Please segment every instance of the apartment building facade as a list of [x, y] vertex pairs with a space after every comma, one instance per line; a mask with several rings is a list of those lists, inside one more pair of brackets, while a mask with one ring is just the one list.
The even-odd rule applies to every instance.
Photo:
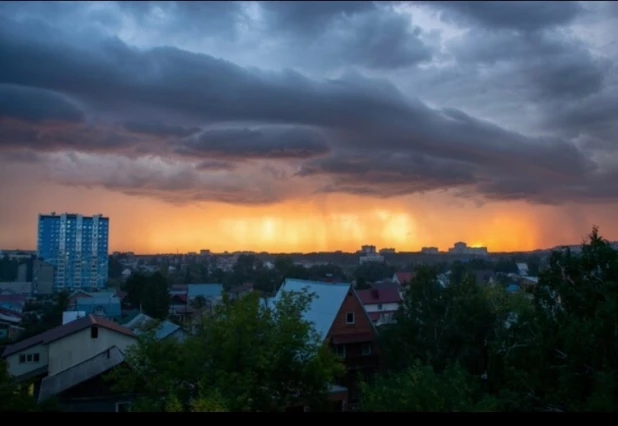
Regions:
[[48, 215], [39, 214], [38, 223], [37, 256], [55, 267], [54, 284], [54, 290], [61, 289], [86, 288], [104, 288], [108, 277], [109, 218], [99, 215], [87, 216], [66, 213], [57, 215], [53, 212]]

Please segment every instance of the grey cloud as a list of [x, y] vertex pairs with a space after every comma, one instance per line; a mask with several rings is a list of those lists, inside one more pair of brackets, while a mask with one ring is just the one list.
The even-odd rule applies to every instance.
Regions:
[[180, 204], [204, 201], [215, 201], [236, 204], [266, 204], [280, 201], [285, 195], [292, 195], [273, 183], [267, 176], [218, 171], [213, 174], [196, 168], [192, 165], [166, 161], [160, 159], [146, 158], [131, 160], [121, 157], [97, 157], [75, 154], [62, 156], [48, 157], [45, 164], [50, 179], [65, 185], [73, 186], [100, 187], [134, 196], [157, 198], [169, 203]]
[[[198, 137], [152, 145], [145, 144], [138, 134], [120, 134], [134, 138], [120, 142], [110, 133], [75, 133], [63, 146], [57, 129], [55, 144], [79, 151], [81, 144], [103, 147], [109, 152], [122, 150], [145, 155], [175, 152], [187, 156], [186, 161], [204, 161], [192, 170], [159, 177], [167, 180], [156, 187], [148, 187], [148, 173], [126, 179], [107, 175], [97, 178], [111, 188], [164, 197], [177, 186], [179, 197], [225, 200], [224, 188], [240, 197], [235, 188], [242, 184], [224, 172], [232, 169], [215, 163], [255, 158], [268, 159], [308, 159], [296, 177], [318, 178], [323, 191], [343, 191], [385, 197], [452, 187], [473, 190], [492, 198], [521, 199], [547, 203], [579, 198], [604, 200], [616, 196], [601, 180], [614, 174], [612, 166], [601, 167], [566, 137], [536, 137], [506, 129], [453, 108], [431, 108], [419, 100], [403, 96], [393, 84], [351, 73], [329, 80], [310, 79], [296, 71], [268, 72], [241, 67], [231, 62], [166, 46], [143, 51], [129, 46], [117, 39], [90, 43], [89, 47], [68, 44], [60, 35], [51, 42], [37, 35], [32, 23], [27, 27], [14, 24], [0, 27], [0, 51], [6, 66], [0, 67], [0, 84], [22, 85], [62, 93], [88, 105], [94, 113], [108, 115], [138, 107], [159, 116], [184, 117], [186, 122], [210, 129]], [[275, 168], [261, 170], [267, 178], [247, 198], [253, 200], [279, 200], [288, 193], [276, 183], [287, 181], [285, 171]], [[530, 71], [542, 71], [542, 53], [522, 43], [516, 52], [523, 63], [530, 53], [535, 56]], [[209, 173], [219, 179], [232, 179], [229, 187], [217, 180], [221, 192], [199, 191], [199, 185], [211, 184], [200, 175]], [[550, 60], [561, 60], [564, 49], [559, 45], [542, 45]], [[550, 88], [542, 94], [548, 97], [569, 87], [558, 87], [551, 81], [539, 81], [539, 87]], [[336, 14], [338, 21], [363, 22], [361, 12]], [[582, 91], [569, 89], [573, 99], [600, 89], [593, 85]], [[40, 149], [44, 147], [38, 133], [29, 133], [31, 147]], [[498, 55], [493, 64], [514, 64]], [[578, 76], [593, 80], [592, 75], [581, 71]], [[577, 65], [574, 55], [565, 63]], [[292, 137], [278, 129], [292, 129]], [[176, 122], [170, 118], [165, 126], [174, 126]], [[565, 76], [556, 71], [547, 75]], [[234, 174], [243, 168], [237, 163]], [[483, 62], [478, 56], [471, 63]], [[388, 63], [386, 58], [375, 63]], [[526, 69], [519, 63], [519, 72]]]
[[0, 117], [25, 120], [37, 122], [47, 121], [79, 122], [84, 119], [84, 112], [74, 103], [61, 94], [46, 90], [35, 89], [27, 87], [12, 85], [0, 84]]
[[160, 29], [175, 32], [189, 33], [196, 37], [230, 37], [234, 38], [236, 34], [236, 24], [244, 19], [244, 14], [241, 2], [223, 1], [194, 2], [190, 1], [163, 2], [155, 1], [121, 1], [116, 3], [122, 10], [130, 13], [137, 21], [140, 26], [155, 23]]
[[326, 27], [338, 18], [377, 9], [375, 3], [371, 1], [327, 1], [293, 2], [266, 1], [268, 2], [260, 2], [260, 7], [265, 13], [268, 27], [276, 30], [287, 31], [293, 34], [301, 33], [305, 36], [316, 36], [318, 32], [324, 31]]
[[319, 132], [308, 129], [296, 128], [263, 127], [252, 129], [218, 129], [208, 130], [192, 138], [188, 138], [174, 148], [175, 152], [182, 155], [193, 157], [207, 157], [241, 159], [252, 158], [281, 159], [304, 159], [327, 154], [329, 150], [327, 143]]
[[448, 21], [471, 26], [480, 25], [487, 28], [496, 29], [506, 29], [524, 31], [534, 31], [568, 24], [584, 11], [577, 2], [569, 1], [560, 2], [540, 1], [511, 1], [507, 2], [487, 1], [463, 1], [459, 2], [443, 1], [423, 3], [442, 12], [442, 18]]
[[219, 161], [214, 161], [210, 160], [208, 161], [204, 161], [198, 164], [196, 167], [197, 170], [216, 171], [224, 170], [225, 171], [229, 171], [233, 170], [237, 167], [234, 163]]
[[127, 130], [131, 132], [139, 133], [161, 137], [186, 137], [191, 135], [200, 131], [201, 129], [197, 127], [185, 127], [177, 125], [169, 125], [158, 122], [141, 122], [131, 121], [123, 124], [123, 127]]
[[529, 99], [539, 98], [553, 100], [557, 98], [575, 98], [589, 95], [601, 90], [604, 79], [609, 69], [606, 63], [600, 59], [595, 59], [581, 43], [573, 39], [566, 39], [557, 33], [552, 32], [525, 34], [494, 33], [478, 30], [450, 44], [449, 49], [461, 63], [484, 67], [506, 64], [503, 78], [517, 81], [522, 79], [526, 80], [525, 88], [530, 92]]

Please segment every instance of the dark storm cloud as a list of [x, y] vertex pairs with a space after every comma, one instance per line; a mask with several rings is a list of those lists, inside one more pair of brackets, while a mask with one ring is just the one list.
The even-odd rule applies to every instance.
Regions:
[[[57, 29], [35, 21], [20, 23], [8, 19], [0, 28], [0, 84], [32, 88], [60, 94], [88, 107], [89, 114], [111, 117], [111, 123], [123, 123], [125, 128], [84, 127], [29, 127], [18, 110], [11, 116], [22, 120], [2, 121], [0, 139], [4, 145], [39, 149], [117, 152], [145, 157], [172, 153], [193, 165], [163, 173], [157, 163], [127, 164], [112, 171], [89, 162], [90, 184], [132, 194], [191, 200], [213, 199], [229, 202], [272, 202], [292, 193], [288, 190], [302, 180], [318, 185], [321, 192], [345, 192], [387, 197], [440, 189], [459, 188], [462, 193], [475, 191], [492, 199], [522, 199], [542, 203], [554, 203], [566, 200], [617, 200], [618, 188], [605, 182], [616, 175], [616, 164], [596, 162], [570, 139], [578, 130], [593, 131], [591, 123], [605, 123], [610, 128], [611, 117], [602, 108], [590, 109], [596, 114], [587, 121], [584, 111], [573, 103], [556, 109], [545, 119], [573, 123], [571, 132], [555, 130], [540, 138], [504, 128], [452, 108], [433, 107], [404, 95], [389, 81], [365, 78], [358, 72], [327, 80], [311, 79], [296, 71], [269, 72], [173, 47], [138, 49], [116, 39], [103, 40], [99, 36], [72, 41]], [[537, 31], [570, 22], [563, 11], [552, 17], [544, 9], [534, 23], [522, 23], [530, 5], [506, 6], [512, 12], [511, 21], [501, 16], [490, 26], [492, 6], [485, 13], [459, 12], [484, 27], [503, 31], [468, 32], [463, 43], [450, 45], [458, 66], [482, 69], [504, 67], [504, 85], [520, 84], [529, 96], [557, 106], [563, 99], [574, 102], [586, 97], [603, 100], [607, 70], [580, 45], [556, 38], [556, 34]], [[305, 40], [304, 54], [313, 53], [308, 34], [328, 34], [313, 46], [325, 48], [327, 61], [339, 56], [341, 62], [382, 71], [416, 64], [433, 57], [408, 19], [388, 6], [330, 2], [314, 6], [264, 3], [267, 30], [289, 35], [292, 47]], [[243, 168], [257, 163], [240, 161], [253, 158], [262, 160], [305, 159], [296, 176], [289, 176], [285, 169], [266, 164], [253, 175], [240, 175]], [[179, 8], [200, 6], [164, 5], [169, 22], [187, 22]], [[145, 14], [156, 14], [158, 5], [121, 5]], [[305, 14], [308, 21], [304, 27], [285, 26], [284, 16], [292, 22]], [[229, 22], [247, 18], [218, 5]], [[145, 110], [157, 118], [143, 120]], [[199, 135], [192, 132], [199, 127], [209, 129]], [[71, 174], [63, 182], [80, 181]], [[519, 33], [506, 37], [515, 28]], [[182, 125], [173, 119], [183, 117]]]
[[[0, 124], [0, 149], [16, 150], [31, 149], [43, 152], [54, 152], [64, 150], [74, 150], [86, 152], [112, 153], [113, 152], [128, 155], [135, 155], [137, 149], [145, 141], [131, 135], [106, 128], [104, 129], [86, 124], [75, 125], [52, 122], [52, 123], [34, 126], [25, 121], [6, 119], [1, 119]], [[150, 153], [157, 150], [157, 146], [151, 145]]]
[[177, 125], [169, 125], [158, 122], [139, 122], [131, 121], [123, 124], [123, 127], [130, 132], [138, 133], [166, 138], [167, 137], [184, 137], [189, 136], [200, 131], [200, 128], [196, 127], [185, 127]]
[[154, 12], [157, 16], [158, 25], [163, 26], [166, 30], [193, 34], [199, 38], [200, 36], [235, 37], [236, 33], [236, 24], [243, 21], [244, 15], [241, 2], [227, 1], [203, 1], [199, 2], [187, 1], [168, 2], [152, 1], [121, 1], [115, 3], [123, 10], [129, 12], [137, 21], [139, 25], [146, 25]]
[[314, 37], [320, 32], [325, 31], [329, 25], [339, 18], [369, 11], [375, 11], [377, 7], [374, 1], [328, 1], [294, 2], [266, 1], [259, 4], [265, 14], [268, 27], [274, 30], [286, 31], [294, 35], [301, 34], [306, 37]]
[[266, 25], [269, 31], [275, 34], [283, 33], [286, 43], [291, 43], [301, 49], [308, 49], [314, 61], [326, 67], [336, 65], [341, 66], [358, 65], [373, 69], [393, 69], [409, 66], [429, 60], [433, 54], [420, 37], [420, 28], [412, 26], [409, 17], [396, 13], [386, 4], [371, 2], [317, 1], [319, 2], [260, 2], [266, 18]]
[[215, 129], [206, 131], [194, 137], [185, 140], [175, 146], [175, 153], [191, 157], [210, 157], [234, 159], [258, 158], [271, 159], [303, 159], [326, 155], [329, 151], [329, 147], [320, 133], [309, 129], [265, 127], [253, 129], [244, 128], [240, 129]]
[[516, 79], [525, 79], [527, 83], [524, 89], [530, 91], [531, 100], [537, 98], [552, 100], [559, 98], [576, 98], [598, 92], [602, 88], [604, 79], [609, 69], [605, 60], [594, 58], [581, 42], [563, 37], [557, 33], [533, 33], [513, 34], [509, 32], [493, 33], [482, 30], [477, 30], [450, 44], [451, 50], [460, 63], [483, 67], [501, 65], [509, 65], [507, 73]]
[[63, 95], [49, 91], [20, 86], [0, 84], [0, 117], [4, 118], [19, 119], [36, 122], [47, 121], [78, 122], [84, 120], [84, 114], [77, 105], [69, 100]]
[[450, 22], [459, 23], [473, 27], [478, 25], [489, 29], [506, 29], [524, 31], [535, 31], [568, 24], [584, 11], [577, 2], [525, 1], [511, 1], [507, 2], [489, 1], [437, 1], [423, 3], [442, 12], [441, 17]]

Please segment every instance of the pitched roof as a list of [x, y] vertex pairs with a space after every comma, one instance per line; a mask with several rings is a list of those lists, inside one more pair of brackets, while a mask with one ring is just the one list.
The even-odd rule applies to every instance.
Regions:
[[[143, 333], [143, 327], [147, 326], [151, 322], [156, 320], [145, 314], [140, 313], [130, 321], [122, 325], [128, 328], [135, 334], [139, 335]], [[155, 333], [155, 338], [159, 340], [163, 339], [167, 337], [181, 328], [182, 327], [169, 321], [165, 320], [160, 323]]]
[[189, 284], [187, 287], [187, 294], [189, 299], [192, 299], [198, 296], [202, 296], [205, 298], [212, 298], [221, 297], [223, 290], [223, 284]]
[[396, 275], [397, 279], [401, 284], [410, 282], [414, 277], [414, 273], [410, 272], [398, 272], [394, 275]]
[[45, 332], [29, 338], [6, 347], [5, 351], [2, 355], [3, 358], [34, 346], [41, 344], [47, 344], [88, 328], [94, 325], [132, 337], [137, 337], [131, 330], [106, 319], [92, 315], [87, 316], [54, 328]]
[[394, 303], [400, 303], [402, 299], [400, 294], [397, 288], [393, 286], [394, 287], [386, 287], [374, 289], [356, 290], [360, 300], [363, 305], [379, 304]]
[[75, 301], [75, 306], [84, 305], [101, 305], [116, 304], [120, 304], [120, 299], [114, 296], [110, 298], [108, 297], [100, 297], [96, 297], [80, 298]]
[[274, 298], [268, 301], [276, 302], [281, 299], [283, 292], [301, 292], [304, 288], [315, 295], [310, 305], [303, 315], [303, 319], [308, 322], [312, 323], [316, 331], [323, 341], [325, 340], [340, 309], [348, 293], [351, 289], [351, 284], [347, 283], [329, 283], [292, 279], [286, 279]]
[[102, 374], [119, 365], [125, 360], [124, 354], [115, 345], [98, 354], [91, 358], [61, 372], [57, 374], [43, 378], [38, 398], [39, 403], [52, 396], [57, 395], [77, 385]]

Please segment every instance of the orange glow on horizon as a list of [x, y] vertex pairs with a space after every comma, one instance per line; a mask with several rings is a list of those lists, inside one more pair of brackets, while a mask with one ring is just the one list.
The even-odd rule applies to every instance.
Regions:
[[69, 211], [85, 214], [102, 213], [110, 218], [110, 251], [132, 251], [143, 254], [191, 252], [207, 249], [214, 252], [235, 251], [275, 252], [356, 251], [364, 244], [375, 245], [378, 249], [387, 247], [402, 251], [418, 251], [423, 247], [437, 247], [444, 252], [459, 240], [472, 246], [486, 246], [490, 252], [531, 250], [581, 242], [595, 224], [599, 225], [604, 238], [618, 240], [618, 231], [613, 224], [611, 210], [604, 205], [595, 210], [589, 206], [579, 210], [575, 207], [532, 206], [525, 203], [488, 203], [480, 207], [472, 202], [454, 198], [445, 192], [390, 199], [376, 199], [334, 194], [291, 200], [267, 206], [235, 206], [216, 203], [173, 205], [148, 198], [124, 195], [100, 189], [72, 188], [50, 184], [34, 185], [12, 193], [9, 187], [5, 199], [13, 199], [21, 208], [3, 210], [0, 215], [1, 248], [35, 249], [37, 213]]

